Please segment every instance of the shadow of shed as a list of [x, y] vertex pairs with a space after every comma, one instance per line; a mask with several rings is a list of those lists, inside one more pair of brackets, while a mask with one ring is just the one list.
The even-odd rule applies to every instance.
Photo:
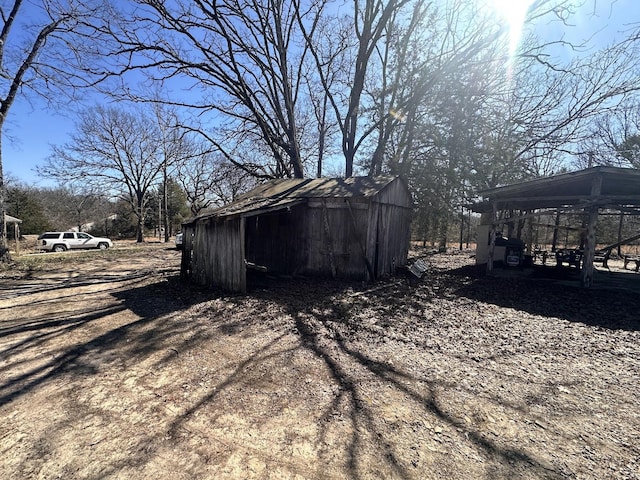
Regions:
[[192, 219], [183, 225], [183, 243], [181, 276], [199, 285], [222, 288], [234, 292], [246, 292], [247, 267], [276, 274], [293, 275], [312, 275], [363, 280], [368, 281], [394, 271], [396, 267], [406, 263], [409, 245], [412, 201], [406, 185], [399, 177], [353, 177], [345, 179], [296, 179], [272, 180], [243, 195], [230, 204]]

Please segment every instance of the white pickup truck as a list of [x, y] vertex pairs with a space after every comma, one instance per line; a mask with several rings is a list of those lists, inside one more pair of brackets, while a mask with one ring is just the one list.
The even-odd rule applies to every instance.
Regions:
[[109, 238], [94, 237], [88, 233], [68, 231], [70, 232], [45, 232], [39, 236], [36, 245], [36, 249], [41, 250], [57, 252], [63, 252], [67, 250], [80, 249], [106, 249], [110, 248], [114, 245]]

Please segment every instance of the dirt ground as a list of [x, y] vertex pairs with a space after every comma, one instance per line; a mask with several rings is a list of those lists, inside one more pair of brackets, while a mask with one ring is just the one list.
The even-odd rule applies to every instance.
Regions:
[[116, 248], [112, 251], [43, 256], [47, 261], [0, 273], [0, 478], [86, 479], [640, 479], [640, 296], [626, 291], [585, 290], [533, 278], [486, 278], [473, 265], [469, 253], [431, 255], [426, 277], [418, 283], [401, 276], [368, 285], [307, 279], [258, 279], [244, 298], [200, 289], [179, 283], [179, 252], [158, 244], [139, 249]]

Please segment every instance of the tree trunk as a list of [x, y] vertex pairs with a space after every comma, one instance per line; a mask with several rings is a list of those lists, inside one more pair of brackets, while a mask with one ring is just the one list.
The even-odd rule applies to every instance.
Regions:
[[291, 158], [294, 175], [294, 178], [300, 179], [304, 178], [304, 170], [301, 159], [299, 149], [296, 148], [294, 154]]
[[139, 197], [137, 204], [137, 210], [136, 215], [137, 219], [136, 232], [136, 242], [141, 244], [144, 240], [143, 234], [144, 220], [144, 198]]
[[168, 197], [167, 172], [166, 159], [163, 168], [163, 196], [164, 200], [163, 213], [162, 223], [164, 228], [164, 241], [166, 244], [169, 240], [170, 231], [169, 230], [169, 220]]
[[3, 129], [3, 122], [0, 120], [0, 263], [9, 263], [11, 259], [7, 243], [6, 220], [5, 222], [6, 210], [6, 194], [3, 171], [2, 156], [2, 147], [1, 136]]
[[442, 215], [440, 220], [439, 231], [439, 237], [438, 241], [439, 245], [439, 251], [446, 251], [447, 246], [448, 236], [449, 220], [448, 215], [445, 211]]
[[325, 129], [324, 120], [320, 123], [319, 130], [320, 133], [319, 138], [319, 151], [317, 167], [316, 178], [321, 178], [322, 176], [323, 161], [324, 157], [325, 141]]
[[464, 234], [465, 221], [464, 212], [464, 208], [461, 208], [460, 217], [460, 229], [459, 246], [459, 250], [462, 251], [463, 250]]
[[[349, 178], [353, 176], [353, 167], [355, 156], [355, 138], [357, 131], [357, 115], [355, 112], [356, 108], [352, 106], [356, 103], [353, 99], [351, 102], [350, 109], [345, 122], [345, 130], [343, 136], [343, 151], [345, 158], [345, 177]], [[360, 96], [356, 95], [359, 101]]]

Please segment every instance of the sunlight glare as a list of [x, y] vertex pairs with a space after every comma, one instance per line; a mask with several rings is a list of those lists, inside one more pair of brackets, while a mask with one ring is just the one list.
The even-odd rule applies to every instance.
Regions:
[[489, 0], [489, 3], [497, 14], [505, 21], [509, 30], [509, 55], [511, 58], [515, 55], [521, 36], [527, 12], [534, 0]]

